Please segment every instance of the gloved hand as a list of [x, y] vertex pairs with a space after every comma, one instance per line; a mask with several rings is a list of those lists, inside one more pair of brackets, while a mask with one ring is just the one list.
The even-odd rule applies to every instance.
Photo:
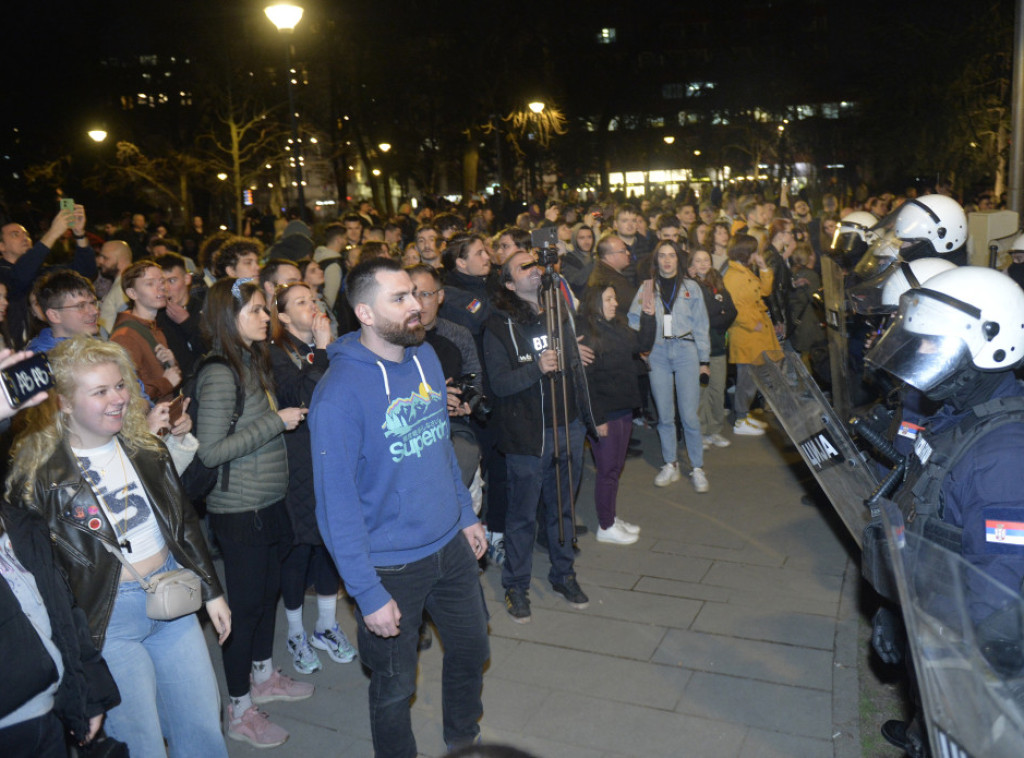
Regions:
[[900, 615], [886, 606], [881, 606], [873, 618], [872, 645], [881, 660], [886, 663], [892, 665], [900, 663], [903, 657], [902, 651], [903, 647], [904, 629]]

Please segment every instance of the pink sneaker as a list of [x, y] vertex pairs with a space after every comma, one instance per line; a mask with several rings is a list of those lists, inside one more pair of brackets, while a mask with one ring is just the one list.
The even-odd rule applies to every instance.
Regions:
[[261, 704], [273, 701], [297, 701], [306, 699], [312, 696], [314, 692], [314, 685], [304, 682], [299, 682], [282, 674], [280, 669], [276, 669], [268, 680], [261, 684], [254, 683], [250, 676], [251, 686], [250, 694], [254, 703]]
[[289, 739], [289, 734], [286, 730], [270, 721], [269, 716], [254, 706], [247, 709], [237, 722], [234, 718], [233, 707], [228, 705], [228, 723], [227, 736], [234, 740], [246, 742], [257, 748], [273, 748], [281, 745]]

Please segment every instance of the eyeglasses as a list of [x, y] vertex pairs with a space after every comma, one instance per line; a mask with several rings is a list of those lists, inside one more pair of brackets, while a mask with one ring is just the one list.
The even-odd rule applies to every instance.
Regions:
[[99, 309], [99, 301], [96, 299], [90, 299], [62, 306], [51, 308], [55, 310], [74, 310], [80, 313], [83, 313], [91, 309]]
[[416, 291], [415, 296], [418, 300], [422, 300], [431, 299], [437, 296], [437, 295], [440, 290], [430, 291], [421, 291]]

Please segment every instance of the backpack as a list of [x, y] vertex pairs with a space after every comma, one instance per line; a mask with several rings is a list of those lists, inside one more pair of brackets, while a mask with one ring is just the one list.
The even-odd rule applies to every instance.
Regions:
[[[231, 370], [235, 380], [236, 394], [234, 409], [228, 429], [227, 435], [233, 434], [238, 420], [244, 410], [245, 394], [245, 386], [227, 360], [220, 355], [208, 354], [199, 361], [193, 373], [183, 384], [182, 394], [190, 399], [187, 412], [192, 420], [193, 428], [197, 429], [199, 410], [199, 399], [197, 391], [198, 379], [204, 368], [214, 364], [225, 365]], [[218, 468], [207, 467], [197, 454], [187, 468], [181, 474], [180, 479], [187, 498], [194, 503], [204, 499], [216, 486], [218, 479]], [[220, 465], [222, 492], [229, 489], [230, 461]]]

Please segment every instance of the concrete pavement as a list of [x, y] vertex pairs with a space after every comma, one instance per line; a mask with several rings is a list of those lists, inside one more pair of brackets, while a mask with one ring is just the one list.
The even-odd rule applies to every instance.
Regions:
[[[635, 430], [644, 447], [644, 457], [628, 460], [621, 484], [618, 515], [643, 527], [638, 544], [627, 546], [599, 544], [594, 540], [593, 468], [588, 451], [577, 516], [591, 531], [579, 538], [578, 579], [592, 601], [585, 611], [574, 610], [546, 584], [547, 555], [535, 553], [531, 624], [515, 625], [505, 613], [499, 571], [490, 567], [481, 577], [490, 615], [492, 658], [484, 679], [483, 739], [511, 744], [546, 758], [625, 756], [860, 757], [857, 712], [857, 566], [840, 522], [831, 514], [801, 503], [806, 470], [776, 423], [766, 437], [733, 437], [733, 446], [704, 453], [711, 492], [698, 496], [686, 478], [662, 490], [652, 484], [662, 460], [654, 430]], [[366, 700], [367, 680], [357, 662], [338, 666], [322, 655], [325, 669], [307, 678], [318, 686], [313, 699], [298, 703], [271, 703], [263, 708], [293, 736], [274, 756], [372, 756]], [[421, 654], [419, 691], [411, 712], [420, 753], [429, 757], [444, 754], [440, 706], [441, 649], [436, 644]], [[296, 678], [284, 645], [286, 626], [280, 613], [274, 662]], [[339, 607], [340, 625], [354, 639], [355, 623], [346, 603]], [[266, 753], [229, 740], [232, 757]], [[307, 598], [307, 623], [315, 618], [315, 598]], [[220, 675], [220, 660], [210, 637], [215, 668]]]

